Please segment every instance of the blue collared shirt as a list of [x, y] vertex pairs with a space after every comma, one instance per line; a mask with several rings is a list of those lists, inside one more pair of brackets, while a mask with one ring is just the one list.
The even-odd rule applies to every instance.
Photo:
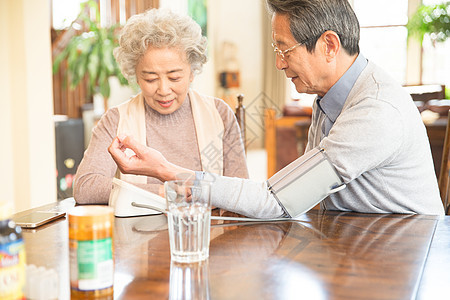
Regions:
[[359, 54], [354, 62], [344, 74], [330, 89], [323, 97], [319, 97], [316, 99], [318, 106], [326, 116], [325, 122], [323, 124], [322, 131], [325, 137], [327, 136], [330, 130], [340, 113], [347, 98], [357, 79], [363, 70], [367, 65], [367, 59], [361, 54]]

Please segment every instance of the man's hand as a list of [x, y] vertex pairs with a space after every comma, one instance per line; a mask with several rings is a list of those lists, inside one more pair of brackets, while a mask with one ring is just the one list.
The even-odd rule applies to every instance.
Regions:
[[[131, 137], [127, 136], [123, 137], [116, 137], [111, 144], [108, 149], [109, 152], [117, 164], [121, 172], [125, 174], [143, 175], [157, 178], [162, 181], [177, 179], [177, 174], [184, 174], [188, 173], [194, 175], [193, 171], [182, 168], [168, 162], [162, 154], [158, 151], [149, 147], [140, 144]], [[135, 153], [132, 155], [127, 155], [126, 148], [131, 150]]]

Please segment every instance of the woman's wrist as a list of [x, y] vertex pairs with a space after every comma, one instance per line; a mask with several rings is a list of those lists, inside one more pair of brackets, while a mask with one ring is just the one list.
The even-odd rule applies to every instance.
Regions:
[[159, 169], [158, 175], [158, 179], [162, 181], [162, 182], [172, 180], [182, 179], [193, 178], [195, 177], [195, 172], [191, 170], [184, 168], [180, 167], [169, 162], [167, 162], [164, 166]]

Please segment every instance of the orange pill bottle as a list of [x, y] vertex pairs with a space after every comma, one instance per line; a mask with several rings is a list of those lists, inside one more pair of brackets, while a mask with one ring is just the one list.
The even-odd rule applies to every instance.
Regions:
[[100, 206], [90, 205], [88, 206], [77, 206], [68, 213], [69, 219], [69, 239], [70, 273], [71, 299], [113, 299], [114, 267], [113, 236], [113, 227], [114, 221], [113, 208], [106, 206]]

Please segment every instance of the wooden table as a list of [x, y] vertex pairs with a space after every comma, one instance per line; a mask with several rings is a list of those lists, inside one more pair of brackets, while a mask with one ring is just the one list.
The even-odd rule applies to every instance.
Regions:
[[[433, 216], [363, 214], [313, 210], [301, 216], [301, 222], [254, 223], [226, 224], [221, 221], [213, 221], [211, 232], [210, 257], [206, 262], [186, 265], [171, 263], [166, 219], [164, 215], [127, 218], [116, 218], [114, 231], [115, 267], [114, 299], [176, 299], [189, 292], [195, 293], [192, 299], [411, 299], [443, 299], [450, 274], [450, 217], [440, 218]], [[64, 218], [34, 230], [24, 230], [28, 263], [55, 269], [59, 275], [60, 299], [70, 298], [69, 278], [68, 221]], [[67, 211], [74, 203], [64, 201], [56, 206], [47, 206], [43, 209]]]

